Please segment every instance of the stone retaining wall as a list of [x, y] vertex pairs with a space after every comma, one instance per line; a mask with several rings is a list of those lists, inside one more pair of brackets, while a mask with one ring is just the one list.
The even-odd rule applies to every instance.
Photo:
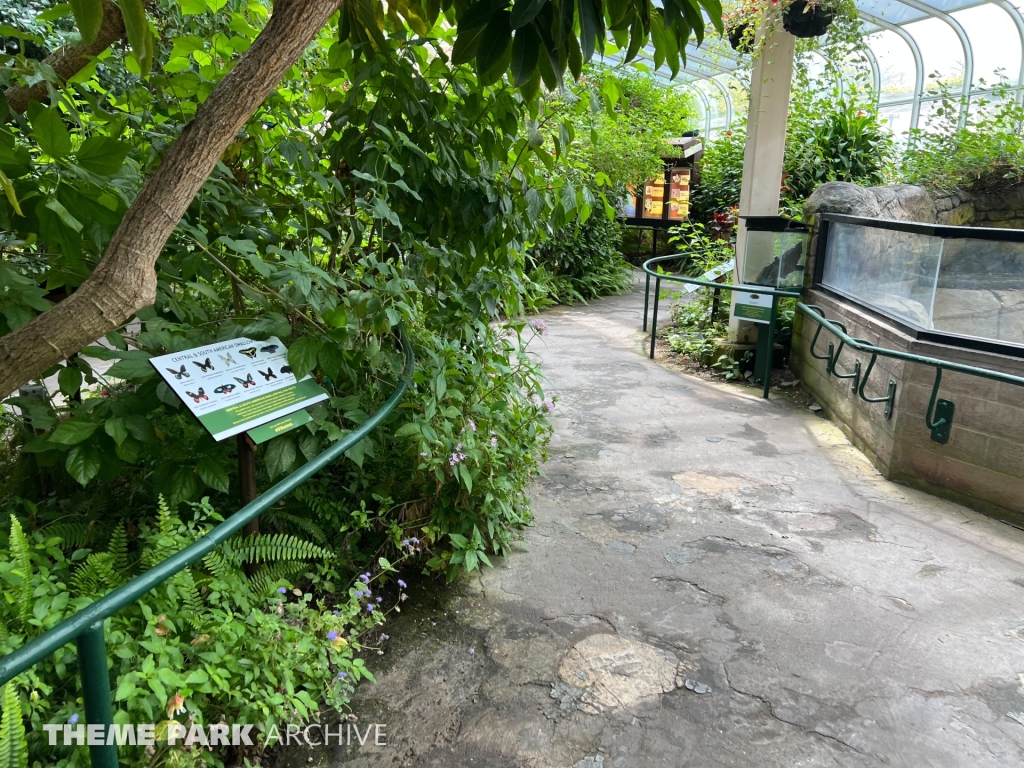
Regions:
[[[851, 391], [851, 382], [825, 374], [825, 362], [811, 357], [808, 348], [817, 324], [798, 315], [794, 328], [791, 366], [806, 388], [887, 478], [936, 493], [1019, 525], [1024, 525], [1024, 388], [962, 374], [944, 373], [939, 396], [956, 404], [950, 440], [944, 445], [932, 441], [924, 422], [936, 370], [928, 366], [879, 358], [865, 391], [869, 397], [883, 397], [891, 377], [897, 382], [895, 409], [890, 421], [883, 417], [884, 404], [868, 404]], [[860, 188], [852, 184], [824, 184], [808, 201], [805, 213], [830, 212], [931, 223], [1024, 227], [1024, 188], [990, 198], [937, 197], [919, 187]], [[821, 308], [827, 318], [841, 321], [851, 335], [884, 347], [1003, 372], [1024, 377], [1024, 359], [919, 341], [882, 316], [820, 290], [807, 289], [804, 300]], [[972, 296], [968, 314], [975, 323], [1017, 322], [1024, 296], [1017, 302], [996, 301], [989, 283], [994, 279], [1013, 296], [1024, 271], [1015, 261], [1017, 253], [964, 248], [963, 255], [950, 248], [943, 258], [943, 268], [955, 269], [958, 281], [957, 300]], [[870, 356], [847, 350], [838, 363], [840, 373], [850, 373], [857, 358], [865, 370]], [[822, 330], [816, 351], [822, 355], [834, 337]], [[816, 229], [812, 238], [807, 274], [813, 275]], [[958, 307], [945, 300], [935, 302], [954, 315]], [[978, 326], [979, 335], [996, 336], [992, 328]], [[986, 295], [992, 301], [993, 312], [984, 312]]]
[[[891, 420], [884, 419], [884, 403], [868, 404], [851, 391], [851, 380], [836, 378], [825, 373], [825, 362], [811, 357], [808, 349], [817, 324], [798, 316], [794, 331], [790, 366], [805, 387], [887, 478], [934, 493], [1019, 525], [1024, 525], [1024, 388], [958, 373], [944, 373], [938, 396], [956, 404], [950, 441], [943, 445], [932, 441], [924, 420], [934, 380], [934, 368], [879, 357], [864, 393], [869, 397], [884, 397], [891, 377], [897, 381], [895, 408]], [[820, 307], [827, 318], [842, 321], [851, 336], [866, 339], [879, 346], [1024, 376], [1024, 360], [919, 341], [903, 333], [898, 327], [865, 310], [812, 288], [807, 291], [805, 301]], [[864, 371], [871, 356], [846, 349], [837, 366], [840, 373], [851, 373], [858, 358]], [[815, 351], [822, 355], [836, 339], [823, 329]]]

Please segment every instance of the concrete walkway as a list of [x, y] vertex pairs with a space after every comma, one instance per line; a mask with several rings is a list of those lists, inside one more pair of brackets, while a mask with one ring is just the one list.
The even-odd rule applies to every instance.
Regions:
[[386, 722], [389, 745], [311, 754], [313, 764], [356, 766], [591, 768], [754, 766], [1018, 766], [1024, 764], [1024, 534], [955, 505], [885, 482], [832, 425], [803, 408], [681, 375], [643, 357], [639, 332], [643, 298], [640, 292], [545, 315], [551, 333], [534, 344], [553, 391], [560, 392], [551, 456], [533, 490], [536, 520], [518, 553], [416, 614], [403, 616], [390, 631], [400, 649], [383, 659], [377, 686], [363, 685], [353, 706], [362, 723]]

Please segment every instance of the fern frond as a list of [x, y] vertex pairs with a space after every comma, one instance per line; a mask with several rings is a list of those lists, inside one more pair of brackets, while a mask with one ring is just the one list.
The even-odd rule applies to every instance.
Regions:
[[0, 719], [0, 768], [28, 768], [28, 748], [20, 699], [13, 680], [4, 685], [2, 698], [3, 706], [3, 713]]
[[332, 556], [330, 551], [313, 543], [288, 534], [275, 534], [271, 535], [255, 535], [247, 538], [237, 552], [244, 563], [267, 563], [288, 560], [305, 560], [325, 558]]
[[114, 566], [117, 571], [121, 573], [126, 573], [129, 567], [128, 552], [128, 539], [125, 527], [124, 520], [118, 523], [111, 535], [108, 551], [114, 558]]
[[115, 568], [115, 556], [110, 553], [93, 553], [78, 567], [70, 579], [70, 585], [76, 596], [101, 596], [122, 584], [126, 575]]
[[204, 605], [190, 569], [185, 569], [174, 576], [172, 582], [176, 590], [188, 609], [187, 621], [197, 630], [202, 624], [201, 617], [204, 612]]
[[32, 583], [33, 577], [29, 543], [19, 522], [15, 516], [11, 514], [11, 524], [9, 540], [9, 549], [16, 568], [14, 572], [22, 579], [21, 584], [17, 587], [18, 613], [22, 621], [26, 621], [29, 617], [32, 606], [32, 598], [33, 588]]
[[229, 576], [231, 572], [232, 564], [219, 550], [214, 550], [203, 557], [203, 563], [208, 571], [214, 578], [223, 579]]
[[290, 582], [296, 576], [302, 573], [309, 566], [308, 562], [302, 561], [282, 561], [264, 568], [250, 578], [249, 582], [253, 593], [257, 598], [271, 597], [281, 582]]
[[294, 526], [308, 535], [311, 539], [320, 544], [327, 545], [327, 537], [321, 528], [314, 522], [308, 518], [281, 511], [277, 511], [270, 515], [273, 519], [284, 521]]
[[65, 551], [71, 551], [83, 548], [99, 537], [97, 527], [89, 523], [81, 522], [55, 522], [42, 528], [41, 533], [48, 538], [57, 538], [61, 540], [60, 548]]

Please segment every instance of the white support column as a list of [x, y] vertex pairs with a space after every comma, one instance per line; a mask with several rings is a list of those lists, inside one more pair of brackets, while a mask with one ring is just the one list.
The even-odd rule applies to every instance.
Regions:
[[[754, 61], [751, 77], [749, 110], [739, 209], [739, 215], [778, 215], [791, 85], [794, 62], [795, 38], [779, 26], [760, 49], [761, 53]], [[741, 282], [745, 241], [745, 229], [740, 221], [738, 228], [736, 269], [734, 281]], [[730, 333], [742, 341], [747, 335], [737, 321], [730, 319]], [[742, 323], [747, 330], [752, 327], [750, 323]]]

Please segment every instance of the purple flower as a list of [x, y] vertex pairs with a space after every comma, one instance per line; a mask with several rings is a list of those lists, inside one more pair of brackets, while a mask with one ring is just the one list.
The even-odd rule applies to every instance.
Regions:
[[381, 640], [385, 641], [390, 639], [390, 636], [386, 634], [384, 634], [381, 636]]
[[[459, 451], [454, 452], [449, 459], [450, 466], [454, 466], [458, 463], [466, 459], [466, 455]], [[461, 443], [459, 447], [461, 448]]]
[[407, 584], [401, 579], [397, 579], [397, 583], [400, 588], [405, 589], [407, 588]]
[[419, 542], [418, 538], [412, 536], [411, 541], [414, 544], [419, 544]]
[[372, 591], [369, 588], [365, 588], [363, 591], [365, 595], [366, 596], [370, 596], [372, 595]]
[[461, 452], [463, 448], [463, 444], [462, 443], [458, 443], [456, 447], [456, 451], [459, 452]]
[[404, 539], [402, 542], [402, 546], [403, 548], [407, 547], [411, 544], [410, 543], [409, 539]]
[[337, 610], [334, 610], [333, 613], [333, 615], [337, 616], [341, 613]]
[[475, 423], [473, 419], [469, 418], [471, 419], [467, 419], [467, 425], [471, 431], [475, 432], [477, 428]]
[[469, 651], [469, 655], [475, 655], [475, 648], [470, 648]]
[[69, 723], [73, 725], [78, 723], [79, 719], [79, 715], [76, 713], [71, 715], [69, 719]]
[[370, 574], [366, 573], [359, 573], [359, 580], [365, 584], [370, 584]]
[[356, 590], [354, 594], [356, 598], [362, 598], [364, 594], [361, 590]]
[[286, 587], [281, 587], [277, 588], [277, 592], [280, 594], [286, 594], [287, 590]]
[[496, 437], [492, 437], [490, 441], [490, 445], [493, 447], [497, 447], [498, 442]]
[[338, 672], [337, 679], [341, 680], [347, 678], [347, 673], [343, 672]]
[[382, 597], [378, 597], [377, 596], [376, 601], [378, 604], [382, 602], [383, 598]]
[[375, 610], [375, 605], [371, 603], [366, 606], [366, 610], [371, 613]]
[[334, 642], [338, 640], [338, 635], [336, 631], [332, 630], [327, 633], [327, 638], [330, 642]]
[[553, 401], [545, 401], [542, 403], [543, 407], [547, 409], [550, 414], [555, 409], [555, 405]]
[[538, 319], [530, 320], [530, 326], [540, 335], [545, 335], [549, 330], [548, 325], [543, 321]]

